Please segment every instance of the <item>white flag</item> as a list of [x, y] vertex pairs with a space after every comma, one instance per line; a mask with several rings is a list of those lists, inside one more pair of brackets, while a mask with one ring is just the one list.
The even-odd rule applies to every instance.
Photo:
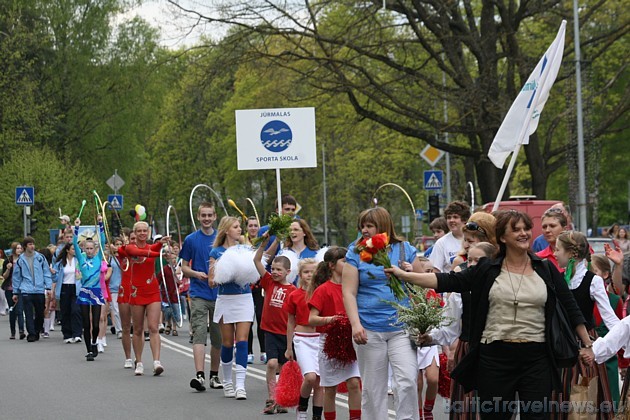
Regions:
[[536, 131], [540, 115], [549, 96], [550, 90], [557, 76], [562, 60], [565, 36], [566, 21], [563, 20], [556, 37], [535, 68], [510, 108], [499, 129], [487, 155], [497, 168], [502, 168], [509, 154], [515, 150], [519, 144], [528, 144], [530, 135]]

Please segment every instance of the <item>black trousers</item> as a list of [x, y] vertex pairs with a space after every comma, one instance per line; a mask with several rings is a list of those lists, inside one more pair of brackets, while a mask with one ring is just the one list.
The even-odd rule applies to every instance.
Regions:
[[[265, 351], [265, 345], [264, 332], [261, 328], [262, 313], [264, 304], [264, 297], [262, 294], [262, 290], [259, 286], [252, 289], [252, 297], [254, 301], [256, 321], [257, 327], [257, 337], [259, 344], [260, 350], [263, 354]], [[249, 329], [248, 344], [248, 353], [253, 355], [253, 327]]]
[[60, 300], [61, 322], [61, 327], [64, 340], [65, 339], [81, 337], [82, 333], [82, 318], [81, 311], [77, 303], [76, 288], [75, 284], [61, 284]]
[[23, 306], [25, 317], [26, 328], [29, 336], [32, 339], [39, 339], [39, 335], [43, 330], [45, 299], [45, 294], [23, 294], [20, 295], [23, 302]]
[[[552, 365], [548, 355], [545, 343], [510, 343], [496, 340], [493, 344], [480, 344], [478, 388], [479, 401], [477, 407], [482, 419], [510, 419], [518, 410], [522, 419], [545, 419], [550, 418], [552, 386]], [[518, 401], [516, 396], [518, 392]]]

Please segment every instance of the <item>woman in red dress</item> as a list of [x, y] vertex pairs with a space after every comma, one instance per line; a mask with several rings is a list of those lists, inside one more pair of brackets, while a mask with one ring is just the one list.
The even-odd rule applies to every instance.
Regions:
[[[161, 299], [159, 285], [155, 273], [155, 258], [159, 258], [162, 242], [148, 245], [149, 227], [146, 222], [136, 222], [132, 231], [136, 234], [136, 242], [119, 248], [119, 254], [126, 256], [130, 259], [131, 281], [129, 299], [131, 310], [132, 321], [135, 326], [132, 339], [136, 362], [135, 375], [140, 376], [144, 374], [144, 367], [142, 361], [142, 356], [144, 341], [142, 326], [146, 315], [150, 336], [150, 345], [153, 358], [153, 376], [159, 376], [164, 370], [160, 360], [160, 337], [158, 331], [158, 327], [161, 311]], [[168, 237], [163, 237], [162, 241], [167, 241]]]

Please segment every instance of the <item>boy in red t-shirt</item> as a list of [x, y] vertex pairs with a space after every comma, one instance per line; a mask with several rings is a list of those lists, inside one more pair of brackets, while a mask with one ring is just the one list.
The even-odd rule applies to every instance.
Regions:
[[286, 334], [288, 318], [287, 312], [283, 310], [284, 300], [297, 288], [293, 285], [288, 283], [287, 277], [291, 270], [291, 262], [287, 257], [281, 256], [275, 257], [271, 265], [271, 274], [267, 272], [262, 261], [263, 252], [269, 239], [267, 233], [265, 238], [255, 254], [254, 259], [255, 266], [261, 276], [260, 285], [264, 291], [265, 297], [264, 301], [261, 328], [265, 333], [265, 343], [267, 358], [266, 378], [268, 390], [268, 397], [263, 412], [264, 414], [287, 413], [287, 409], [276, 404], [274, 398], [276, 382], [276, 374], [278, 367], [283, 365], [287, 361], [285, 354], [287, 347], [287, 339]]

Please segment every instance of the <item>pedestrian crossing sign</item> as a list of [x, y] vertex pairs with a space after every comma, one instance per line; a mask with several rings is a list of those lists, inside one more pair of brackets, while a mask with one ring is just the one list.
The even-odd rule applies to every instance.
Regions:
[[110, 204], [113, 209], [118, 210], [122, 210], [123, 206], [123, 195], [113, 194], [109, 194], [107, 200]]
[[424, 172], [424, 190], [439, 190], [443, 188], [443, 171], [439, 170], [428, 170]]
[[30, 206], [34, 205], [34, 187], [29, 186], [27, 187], [22, 186], [20, 187], [16, 187], [15, 192], [15, 204], [25, 206]]

